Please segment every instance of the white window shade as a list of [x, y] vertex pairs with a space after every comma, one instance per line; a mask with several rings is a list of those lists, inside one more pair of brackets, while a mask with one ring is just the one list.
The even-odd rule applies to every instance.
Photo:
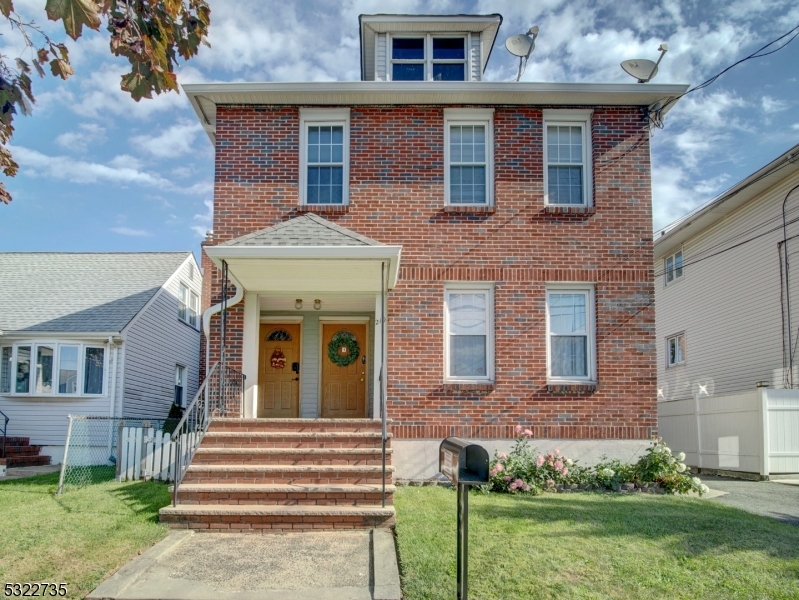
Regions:
[[446, 378], [450, 380], [477, 380], [486, 381], [493, 378], [493, 311], [492, 290], [488, 288], [480, 289], [455, 289], [446, 290]]
[[595, 381], [595, 328], [593, 312], [593, 288], [565, 287], [550, 287], [547, 291], [547, 334], [548, 378], [554, 381]]

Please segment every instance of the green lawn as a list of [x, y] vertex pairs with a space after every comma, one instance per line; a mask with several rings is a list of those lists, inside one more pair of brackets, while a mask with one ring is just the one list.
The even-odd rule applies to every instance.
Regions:
[[167, 529], [157, 523], [158, 509], [170, 501], [167, 485], [159, 482], [101, 483], [67, 492], [59, 497], [55, 496], [59, 473], [29, 478], [0, 482], [0, 582], [63, 582], [67, 584], [70, 598], [83, 598], [107, 576], [128, 561], [140, 551], [149, 547], [166, 535]]
[[[470, 534], [469, 581], [470, 599], [594, 598], [710, 598], [714, 599], [757, 598], [799, 598], [799, 528], [704, 500], [665, 496], [598, 494], [547, 494], [535, 497], [470, 494]], [[398, 543], [404, 594], [407, 600], [455, 598], [456, 492], [441, 487], [400, 487], [395, 495]]]

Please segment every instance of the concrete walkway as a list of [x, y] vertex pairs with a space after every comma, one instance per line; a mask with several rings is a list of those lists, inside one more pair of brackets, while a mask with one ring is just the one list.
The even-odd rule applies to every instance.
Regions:
[[151, 600], [282, 600], [301, 598], [305, 600], [399, 600], [401, 596], [395, 546], [392, 531], [385, 529], [375, 530], [254, 535], [229, 533], [217, 534], [177, 531], [123, 567], [90, 594], [88, 599]]
[[60, 465], [48, 465], [46, 466], [18, 467], [8, 468], [7, 473], [5, 477], [0, 477], [0, 481], [4, 481], [51, 473], [60, 471]]
[[764, 481], [760, 482], [709, 476], [701, 476], [702, 481], [712, 489], [727, 493], [711, 500], [743, 510], [751, 513], [772, 518], [785, 523], [799, 526], [799, 486], [789, 484], [790, 480], [776, 481]]

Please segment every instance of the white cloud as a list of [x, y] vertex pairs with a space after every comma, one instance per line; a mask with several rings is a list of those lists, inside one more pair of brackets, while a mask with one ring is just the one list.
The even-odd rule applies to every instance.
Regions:
[[120, 235], [135, 237], [148, 237], [153, 234], [145, 230], [131, 228], [122, 226], [119, 226], [108, 229], [111, 231]]
[[106, 140], [106, 129], [94, 123], [81, 123], [77, 130], [63, 133], [56, 137], [55, 142], [60, 146], [66, 149], [81, 152], [85, 152], [90, 144], [101, 143]]
[[132, 137], [131, 142], [141, 152], [159, 158], [175, 158], [196, 151], [195, 141], [198, 135], [204, 131], [200, 122], [182, 121], [164, 130], [158, 135], [141, 135]]
[[205, 200], [204, 203], [207, 212], [194, 215], [195, 225], [189, 226], [200, 238], [205, 238], [207, 232], [213, 225], [213, 200]]
[[799, 130], [799, 123], [796, 123], [792, 125], [791, 128], [795, 130]]
[[763, 96], [761, 103], [762, 108], [765, 113], [770, 114], [778, 112], [785, 110], [789, 107], [788, 103], [782, 100], [773, 98], [769, 96]]
[[653, 196], [658, 199], [653, 205], [653, 220], [654, 229], [658, 230], [664, 227], [715, 197], [725, 189], [728, 178], [725, 174], [714, 178], [695, 181], [687, 170], [679, 166], [671, 165], [663, 165], [653, 169], [652, 178]]

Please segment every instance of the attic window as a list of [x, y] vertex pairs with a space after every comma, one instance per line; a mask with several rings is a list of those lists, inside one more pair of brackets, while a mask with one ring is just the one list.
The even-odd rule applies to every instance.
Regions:
[[430, 34], [421, 37], [392, 37], [391, 42], [391, 80], [396, 81], [421, 81], [425, 80], [446, 81], [467, 81], [466, 36], [434, 36]]

